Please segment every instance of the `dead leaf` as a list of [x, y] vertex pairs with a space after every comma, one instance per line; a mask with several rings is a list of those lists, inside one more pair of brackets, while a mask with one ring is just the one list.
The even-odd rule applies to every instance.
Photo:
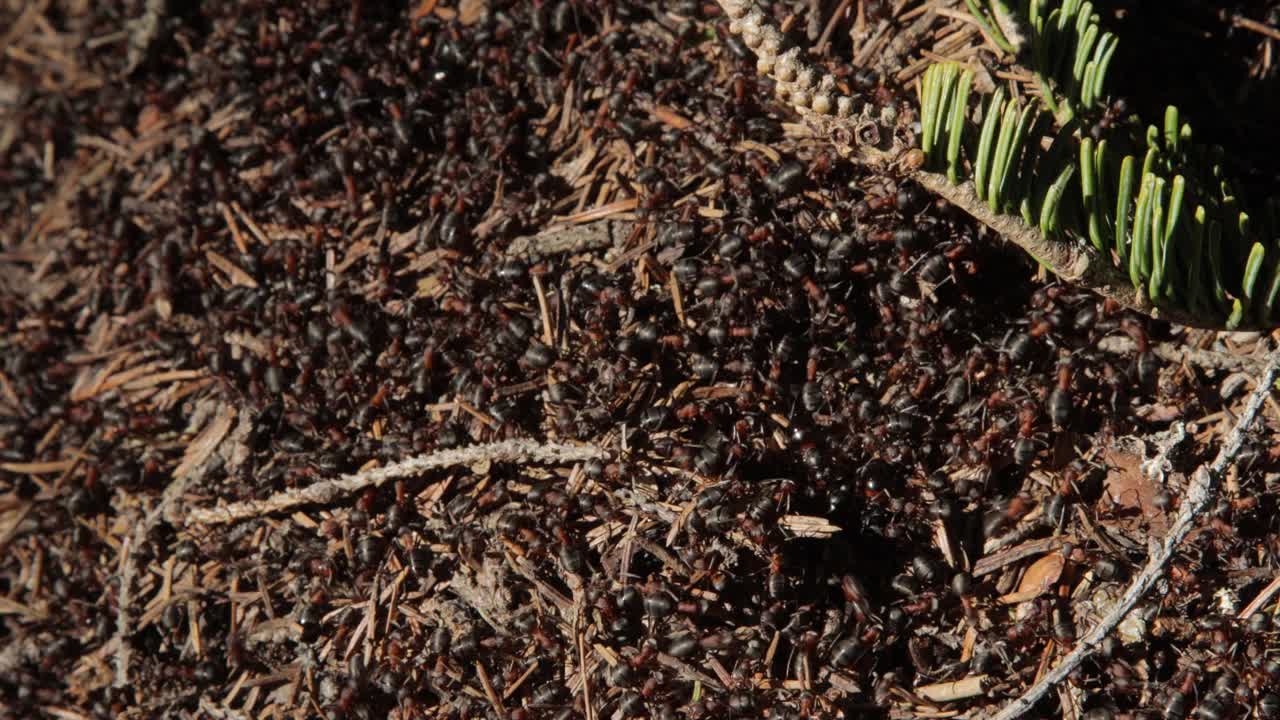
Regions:
[[438, 4], [438, 0], [422, 0], [414, 10], [411, 15], [411, 20], [416, 21], [425, 16], [432, 13]]
[[653, 109], [653, 115], [655, 119], [677, 130], [684, 130], [693, 125], [693, 123], [668, 106], [660, 105], [655, 105]]
[[447, 289], [438, 276], [434, 275], [430, 275], [419, 279], [417, 286], [415, 297], [422, 298], [430, 298], [437, 299], [443, 296]]
[[165, 114], [158, 106], [150, 104], [143, 108], [139, 114], [136, 126], [136, 133], [140, 136], [144, 134], [161, 123], [165, 120]]
[[1179, 404], [1150, 404], [1138, 408], [1135, 414], [1148, 422], [1157, 423], [1168, 423], [1181, 418], [1183, 415], [1183, 406]]
[[1164, 510], [1157, 506], [1156, 499], [1162, 489], [1142, 472], [1143, 457], [1123, 449], [1112, 447], [1105, 452], [1104, 457], [1108, 470], [1104, 483], [1104, 489], [1111, 502], [1120, 507], [1139, 511], [1150, 525], [1153, 531], [1162, 531], [1167, 525], [1167, 520]]
[[488, 4], [487, 0], [462, 0], [458, 9], [458, 20], [462, 25], [467, 26], [471, 25], [478, 21], [488, 10]]
[[186, 448], [183, 459], [174, 473], [175, 478], [183, 479], [189, 476], [209, 458], [230, 429], [232, 421], [236, 415], [236, 409], [228, 405], [221, 405], [217, 415]]
[[216, 268], [226, 274], [233, 283], [251, 288], [258, 288], [258, 282], [245, 271], [220, 254], [212, 250], [206, 250], [206, 259]]
[[1056, 584], [1060, 577], [1066, 561], [1061, 554], [1056, 552], [1044, 555], [1027, 569], [1023, 576], [1018, 588], [1015, 592], [1000, 597], [999, 601], [1006, 604], [1012, 604], [1033, 599], [1047, 592]]

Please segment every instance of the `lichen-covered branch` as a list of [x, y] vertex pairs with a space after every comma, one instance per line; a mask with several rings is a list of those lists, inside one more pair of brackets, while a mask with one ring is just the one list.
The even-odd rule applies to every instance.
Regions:
[[219, 507], [196, 509], [187, 516], [187, 524], [224, 524], [285, 510], [302, 505], [327, 503], [368, 487], [376, 487], [391, 479], [413, 475], [435, 469], [458, 465], [467, 465], [485, 461], [494, 462], [547, 464], [578, 462], [603, 457], [605, 453], [597, 447], [552, 443], [542, 443], [532, 440], [508, 440], [421, 455], [385, 466], [279, 493], [263, 500], [238, 502]]

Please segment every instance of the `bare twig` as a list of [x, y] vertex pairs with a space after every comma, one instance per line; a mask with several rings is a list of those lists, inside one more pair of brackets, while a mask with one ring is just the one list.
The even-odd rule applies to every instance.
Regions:
[[1063, 660], [1023, 694], [993, 716], [991, 720], [1012, 720], [1025, 714], [1090, 655], [1103, 639], [1115, 629], [1138, 602], [1159, 580], [1177, 548], [1191, 530], [1214, 494], [1213, 480], [1225, 471], [1241, 450], [1247, 430], [1257, 416], [1280, 371], [1280, 351], [1272, 354], [1266, 369], [1240, 418], [1211, 464], [1198, 468], [1194, 473], [1179, 510], [1162, 542], [1153, 544], [1153, 549], [1145, 566], [1120, 599], [1093, 628], [1081, 638], [1077, 645]]
[[[1238, 355], [1210, 350], [1202, 350], [1179, 343], [1158, 342], [1151, 344], [1150, 351], [1165, 362], [1183, 364], [1207, 370], [1240, 371], [1258, 371], [1265, 365], [1266, 359]], [[1106, 353], [1123, 355], [1137, 352], [1137, 344], [1133, 339], [1126, 336], [1113, 336], [1104, 338], [1098, 341], [1097, 348]]]
[[131, 656], [128, 638], [133, 632], [132, 611], [133, 587], [136, 574], [135, 555], [155, 526], [162, 520], [171, 520], [179, 499], [184, 494], [189, 483], [199, 472], [226, 436], [237, 411], [229, 406], [221, 405], [214, 419], [208, 422], [187, 448], [183, 458], [157, 504], [134, 522], [132, 534], [121, 544], [120, 587], [116, 617], [116, 631], [113, 641], [116, 646], [114, 687], [128, 686]]
[[130, 616], [131, 594], [135, 568], [133, 560], [133, 549], [142, 538], [143, 523], [136, 523], [133, 537], [124, 539], [120, 551], [120, 587], [116, 617], [116, 632], [113, 640], [116, 646], [114, 687], [128, 686], [131, 655], [128, 635], [132, 633]]
[[579, 601], [575, 610], [572, 629], [574, 634], [578, 654], [579, 670], [581, 677], [581, 688], [583, 696], [583, 704], [587, 720], [595, 720], [595, 713], [592, 701], [590, 678], [591, 673], [586, 651], [586, 644], [584, 640], [584, 631], [581, 625], [583, 618], [583, 609], [581, 603], [581, 595], [579, 595]]
[[1231, 21], [1233, 26], [1245, 29], [1262, 35], [1272, 40], [1280, 40], [1280, 32], [1266, 24], [1241, 16], [1234, 16]]
[[534, 235], [515, 238], [507, 249], [507, 255], [539, 258], [565, 254], [574, 254], [621, 247], [634, 228], [636, 222], [624, 220], [607, 219], [579, 225], [570, 225], [551, 228]]
[[1238, 619], [1245, 620], [1250, 617], [1253, 613], [1260, 611], [1262, 607], [1278, 593], [1280, 593], [1280, 577], [1275, 577], [1237, 616]]
[[527, 560], [508, 553], [506, 557], [509, 565], [519, 574], [534, 585], [540, 595], [554, 605], [566, 623], [572, 623], [574, 619], [574, 609], [572, 601], [547, 582], [538, 576]]
[[707, 687], [718, 691], [723, 690], [723, 686], [715, 679], [673, 656], [659, 652], [656, 660], [662, 665], [674, 670], [686, 679], [700, 682]]
[[488, 699], [496, 714], [500, 718], [506, 717], [506, 712], [501, 700], [496, 693], [490, 678], [482, 662], [477, 659], [475, 666], [478, 675], [481, 681], [483, 690], [487, 699]]
[[219, 507], [198, 509], [191, 512], [186, 520], [188, 524], [219, 524], [230, 523], [307, 504], [323, 504], [371, 486], [379, 486], [388, 480], [450, 466], [489, 462], [552, 464], [568, 463], [603, 457], [605, 452], [596, 447], [540, 442], [532, 440], [508, 440], [421, 455], [386, 466], [276, 494], [264, 500], [239, 502]]
[[1050, 552], [1060, 549], [1063, 545], [1074, 540], [1071, 536], [1059, 536], [1028, 541], [1020, 545], [985, 555], [974, 564], [972, 573], [974, 577], [980, 577], [994, 572], [1025, 558]]
[[924, 685], [915, 688], [914, 693], [931, 702], [938, 703], [952, 702], [983, 695], [992, 683], [988, 675], [973, 675], [954, 681]]
[[836, 26], [840, 20], [847, 11], [853, 0], [842, 0], [837, 7], [836, 7], [821, 33], [817, 38], [813, 50], [813, 54], [820, 56], [825, 54], [831, 36]]

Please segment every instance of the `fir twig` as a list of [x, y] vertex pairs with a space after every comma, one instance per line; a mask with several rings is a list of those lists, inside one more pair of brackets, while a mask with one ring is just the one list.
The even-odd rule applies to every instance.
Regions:
[[308, 504], [323, 504], [366, 488], [379, 486], [388, 480], [455, 465], [467, 465], [485, 461], [524, 464], [557, 464], [578, 462], [602, 457], [606, 454], [599, 448], [558, 443], [542, 443], [532, 440], [509, 440], [435, 452], [410, 458], [399, 462], [276, 494], [263, 500], [246, 501], [191, 511], [186, 524], [210, 525], [231, 523]]

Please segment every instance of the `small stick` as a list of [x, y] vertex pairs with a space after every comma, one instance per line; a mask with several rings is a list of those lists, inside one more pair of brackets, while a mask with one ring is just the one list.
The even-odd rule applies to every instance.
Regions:
[[574, 609], [572, 602], [555, 588], [539, 577], [527, 561], [512, 554], [507, 554], [507, 561], [514, 570], [532, 584], [538, 590], [539, 594], [553, 604], [567, 622], [572, 622]]
[[539, 667], [540, 663], [535, 659], [521, 675], [517, 678], [515, 682], [507, 686], [504, 690], [502, 696], [503, 699], [509, 699], [524, 683]]
[[580, 599], [579, 604], [575, 611], [573, 626], [579, 661], [579, 671], [581, 675], [584, 709], [587, 720], [595, 720], [595, 714], [592, 702], [590, 682], [590, 666], [588, 665], [584, 639], [584, 634], [580, 624], [583, 616], [583, 612]]
[[1258, 611], [1280, 591], [1280, 575], [1269, 583], [1237, 616], [1238, 619], [1245, 620], [1254, 613]]
[[1242, 28], [1260, 34], [1272, 40], [1280, 40], [1280, 31], [1260, 22], [1240, 16], [1232, 17], [1232, 26]]
[[914, 693], [933, 703], [945, 703], [979, 696], [984, 694], [987, 686], [991, 684], [987, 675], [974, 675], [950, 682], [938, 683], [916, 687]]
[[540, 275], [536, 273], [531, 273], [532, 280], [540, 312], [541, 320], [543, 328], [543, 342], [550, 347], [554, 345], [554, 336], [550, 319], [549, 309], [545, 289], [542, 283]]
[[678, 672], [687, 679], [698, 681], [703, 685], [717, 691], [722, 691], [723, 687], [717, 680], [675, 657], [659, 651], [657, 658], [658, 663]]
[[[115, 676], [114, 687], [123, 687], [129, 684], [129, 669], [131, 654], [127, 636], [132, 632], [129, 614], [133, 579], [135, 572], [131, 542], [134, 538], [125, 538], [120, 548], [120, 588], [117, 611], [115, 640], [117, 644]], [[137, 527], [142, 528], [141, 523]]]
[[974, 565], [972, 573], [975, 578], [992, 573], [1006, 566], [1028, 557], [1053, 551], [1062, 547], [1066, 543], [1074, 540], [1069, 536], [1059, 536], [1028, 541], [1020, 545], [983, 556]]
[[[1264, 367], [1266, 360], [1224, 352], [1197, 349], [1178, 343], [1157, 342], [1151, 344], [1150, 351], [1165, 362], [1185, 364], [1207, 370], [1242, 371], [1257, 371]], [[1124, 336], [1113, 336], [1100, 339], [1096, 345], [1099, 350], [1112, 354], [1124, 355], [1137, 352], [1137, 343], [1131, 338]]]
[[668, 280], [673, 302], [674, 310], [681, 328], [688, 327], [685, 315], [683, 299], [678, 279], [674, 273], [669, 273]]
[[853, 0], [841, 0], [840, 4], [836, 7], [829, 21], [827, 22], [814, 47], [813, 53], [820, 56], [824, 54], [829, 43], [830, 39], [839, 20], [847, 11]]
[[584, 224], [552, 227], [532, 236], [525, 236], [513, 239], [506, 252], [506, 256], [526, 256], [534, 259], [564, 254], [575, 254], [620, 247], [624, 244], [627, 237], [638, 223], [624, 220], [606, 219]]
[[230, 208], [226, 203], [219, 203], [218, 206], [224, 218], [226, 224], [232, 235], [233, 241], [236, 247], [242, 255], [248, 254], [248, 247], [243, 235], [238, 226]]
[[410, 458], [384, 467], [376, 468], [276, 494], [264, 500], [246, 501], [218, 507], [196, 509], [188, 515], [186, 522], [190, 524], [226, 524], [307, 504], [323, 504], [371, 486], [378, 486], [389, 480], [450, 466], [471, 464], [484, 461], [523, 464], [562, 464], [604, 457], [605, 453], [600, 448], [559, 443], [544, 443], [525, 439], [503, 441], [435, 452]]
[[496, 692], [486, 669], [481, 661], [477, 659], [475, 666], [478, 675], [481, 681], [484, 692], [496, 713], [498, 718], [506, 718], [506, 712], [501, 700]]
[[1256, 418], [1280, 371], [1280, 351], [1272, 354], [1265, 371], [1240, 418], [1211, 464], [1199, 467], [1194, 473], [1179, 510], [1162, 542], [1154, 543], [1147, 563], [1119, 600], [1095, 626], [1086, 633], [1071, 652], [1039, 681], [993, 716], [992, 720], [1012, 720], [1025, 714], [1087, 658], [1109, 633], [1113, 631], [1138, 602], [1159, 580], [1177, 548], [1189, 533], [1214, 494], [1213, 481], [1225, 471], [1242, 449], [1246, 432]]

